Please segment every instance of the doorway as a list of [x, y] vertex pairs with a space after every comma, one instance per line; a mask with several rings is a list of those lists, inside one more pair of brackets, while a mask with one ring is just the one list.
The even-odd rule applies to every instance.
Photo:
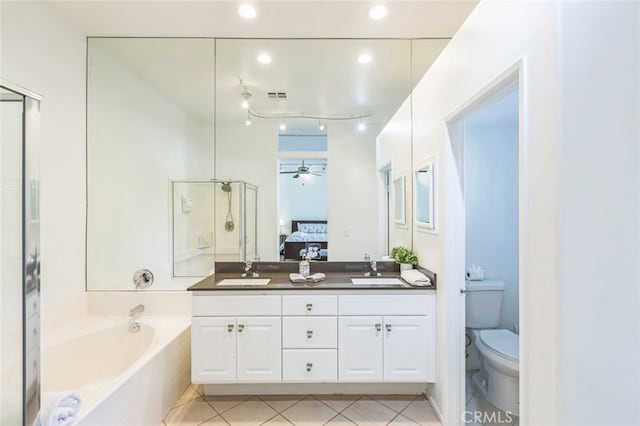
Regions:
[[453, 257], [452, 268], [456, 290], [461, 296], [453, 308], [457, 318], [456, 322], [460, 335], [457, 360], [451, 368], [452, 397], [456, 403], [459, 418], [450, 424], [485, 424], [490, 423], [517, 424], [519, 420], [521, 391], [520, 378], [523, 369], [520, 360], [524, 339], [520, 323], [523, 280], [524, 214], [524, 156], [521, 69], [520, 63], [473, 99], [447, 122], [456, 170], [457, 186], [449, 188], [460, 195], [452, 206], [452, 216], [455, 228], [463, 231], [452, 237]]

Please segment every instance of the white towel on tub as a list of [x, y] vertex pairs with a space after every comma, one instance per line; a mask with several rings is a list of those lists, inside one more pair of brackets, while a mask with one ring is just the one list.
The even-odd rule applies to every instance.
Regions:
[[33, 426], [63, 426], [72, 425], [77, 419], [82, 401], [80, 396], [75, 392], [70, 392], [44, 393], [43, 396], [41, 408], [35, 421]]

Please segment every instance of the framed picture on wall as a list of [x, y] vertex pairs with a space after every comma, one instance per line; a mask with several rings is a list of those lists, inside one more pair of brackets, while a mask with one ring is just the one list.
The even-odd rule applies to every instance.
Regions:
[[393, 223], [400, 225], [406, 225], [406, 211], [405, 207], [406, 203], [405, 197], [406, 187], [406, 176], [399, 176], [393, 180]]
[[431, 157], [415, 169], [414, 184], [415, 223], [418, 230], [434, 231], [436, 229], [435, 220], [436, 203], [435, 190], [435, 183], [436, 161], [435, 157]]

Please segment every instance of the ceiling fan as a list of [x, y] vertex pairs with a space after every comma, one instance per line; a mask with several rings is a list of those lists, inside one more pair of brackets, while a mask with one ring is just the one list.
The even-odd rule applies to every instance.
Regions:
[[311, 170], [310, 166], [306, 166], [303, 159], [302, 163], [303, 164], [296, 169], [298, 170], [292, 171], [281, 171], [280, 174], [293, 174], [293, 178], [296, 179], [304, 175], [322, 176], [322, 173], [319, 173]]

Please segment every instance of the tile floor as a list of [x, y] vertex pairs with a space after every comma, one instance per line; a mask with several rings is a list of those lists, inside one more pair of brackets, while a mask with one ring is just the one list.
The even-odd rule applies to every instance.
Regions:
[[430, 404], [424, 396], [406, 395], [321, 395], [257, 396], [204, 396], [202, 386], [191, 385], [184, 393], [164, 420], [161, 426], [194, 426], [198, 425], [229, 426], [289, 426], [293, 425], [306, 426], [357, 426], [437, 426], [441, 424]]
[[465, 389], [466, 395], [466, 411], [473, 413], [480, 412], [483, 418], [489, 420], [496, 420], [482, 423], [474, 422], [472, 418], [474, 414], [465, 414], [466, 418], [472, 421], [466, 424], [470, 426], [482, 426], [507, 425], [518, 426], [519, 422], [518, 418], [513, 416], [509, 417], [506, 413], [494, 406], [484, 398], [480, 392], [476, 388], [472, 381], [472, 375], [478, 370], [466, 370], [466, 385]]

